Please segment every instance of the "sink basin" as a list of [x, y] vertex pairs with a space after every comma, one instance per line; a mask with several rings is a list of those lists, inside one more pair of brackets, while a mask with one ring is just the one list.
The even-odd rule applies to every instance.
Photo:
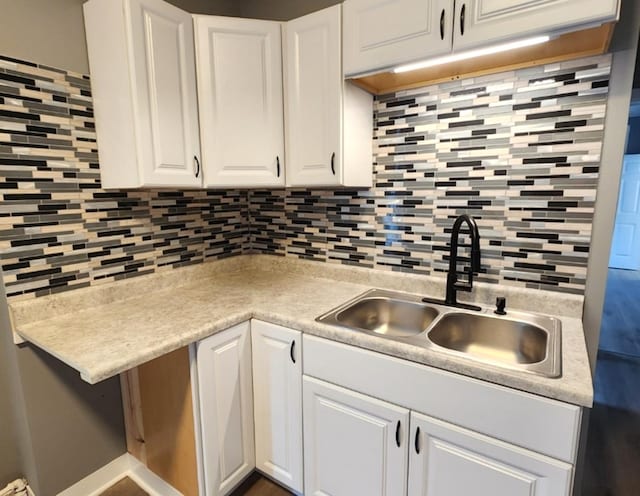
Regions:
[[552, 377], [560, 376], [560, 322], [556, 319], [541, 315], [510, 311], [503, 317], [483, 313], [463, 312], [452, 309], [431, 326], [426, 336], [429, 342], [450, 351], [475, 360], [494, 365], [517, 369]]
[[558, 319], [539, 314], [508, 310], [506, 317], [495, 315], [493, 309], [485, 308], [479, 311], [467, 310], [446, 306], [437, 302], [425, 304], [420, 296], [374, 289], [317, 318], [319, 322], [331, 324], [357, 331], [376, 334], [386, 338], [486, 364], [555, 378], [561, 374], [561, 325]]
[[440, 346], [468, 354], [476, 357], [509, 364], [531, 364], [543, 361], [547, 355], [547, 346], [549, 335], [544, 329], [526, 322], [493, 318], [488, 316], [459, 313], [450, 313], [442, 318], [430, 331], [427, 336], [429, 340]]
[[344, 326], [357, 328], [383, 335], [402, 337], [411, 336], [424, 332], [438, 315], [439, 313], [435, 308], [421, 304], [393, 299], [386, 297], [379, 296], [366, 298], [360, 300], [335, 314], [335, 319]]

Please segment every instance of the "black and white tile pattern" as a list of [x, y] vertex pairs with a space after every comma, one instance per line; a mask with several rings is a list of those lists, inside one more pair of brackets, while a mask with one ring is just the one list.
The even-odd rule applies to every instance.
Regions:
[[0, 258], [7, 295], [13, 299], [40, 296], [98, 283], [201, 262], [206, 259], [240, 254], [249, 241], [247, 192], [234, 191], [106, 191], [101, 189], [89, 77], [4, 57], [0, 57], [0, 225]]
[[0, 56], [0, 261], [7, 293], [13, 299], [33, 297], [242, 253], [256, 252], [430, 275], [446, 270], [449, 230], [455, 216], [467, 212], [476, 217], [482, 234], [483, 270], [479, 280], [575, 293], [583, 293], [601, 152], [610, 66], [608, 55], [431, 86], [375, 98], [374, 186], [371, 190], [167, 191], [109, 191], [101, 190], [89, 77]]
[[477, 218], [482, 237], [483, 271], [479, 280], [575, 293], [583, 293], [600, 161], [611, 59], [607, 55], [441, 84], [377, 97], [375, 102], [374, 157], [375, 187], [369, 190], [251, 192], [252, 250], [324, 261], [427, 274], [440, 273], [448, 268], [448, 241], [454, 217], [466, 212]]

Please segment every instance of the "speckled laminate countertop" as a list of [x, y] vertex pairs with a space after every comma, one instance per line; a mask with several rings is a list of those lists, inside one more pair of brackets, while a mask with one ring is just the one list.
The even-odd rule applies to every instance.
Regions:
[[591, 376], [581, 320], [582, 297], [478, 283], [471, 300], [488, 305], [498, 294], [507, 296], [509, 307], [554, 315], [562, 319], [562, 377], [554, 379], [493, 367], [417, 346], [316, 322], [316, 317], [374, 287], [434, 296], [444, 295], [444, 281], [440, 279], [269, 256], [250, 255], [152, 275], [10, 304], [14, 332], [76, 369], [87, 382], [95, 383], [251, 318], [256, 318], [326, 338], [582, 406], [591, 407], [593, 396]]

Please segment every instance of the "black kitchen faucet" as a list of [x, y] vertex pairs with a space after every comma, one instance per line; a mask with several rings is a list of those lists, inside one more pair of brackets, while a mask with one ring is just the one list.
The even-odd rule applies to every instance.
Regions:
[[[475, 220], [467, 214], [462, 214], [455, 221], [452, 229], [450, 246], [449, 267], [447, 278], [446, 291], [444, 305], [473, 310], [481, 310], [481, 308], [474, 305], [463, 303], [457, 301], [457, 291], [471, 292], [473, 285], [473, 273], [479, 273], [481, 266], [480, 259], [481, 255], [480, 248], [480, 237], [478, 228]], [[459, 282], [457, 270], [458, 260], [459, 234], [462, 227], [465, 222], [469, 229], [471, 254], [470, 257], [470, 265], [467, 269], [467, 282]], [[431, 298], [424, 298], [423, 301], [433, 303], [438, 303], [442, 304], [442, 302]]]
[[[458, 303], [457, 298], [457, 291], [471, 292], [473, 283], [473, 274], [480, 272], [480, 237], [477, 225], [474, 219], [467, 214], [463, 214], [458, 217], [454, 223], [451, 235], [450, 250], [449, 269], [447, 277], [445, 304], [450, 306], [467, 307], [467, 305]], [[470, 266], [467, 269], [467, 281], [463, 283], [458, 282], [457, 266], [458, 259], [459, 233], [464, 222], [468, 225], [471, 244]]]

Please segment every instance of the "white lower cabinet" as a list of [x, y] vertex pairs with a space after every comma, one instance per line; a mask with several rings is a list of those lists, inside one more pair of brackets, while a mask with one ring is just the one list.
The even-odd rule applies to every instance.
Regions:
[[251, 352], [250, 322], [246, 322], [200, 341], [197, 346], [197, 367], [202, 447], [202, 459], [206, 496], [223, 496], [230, 493], [255, 468]]
[[253, 319], [251, 326], [253, 363], [256, 468], [268, 476], [298, 493], [303, 493], [302, 428], [302, 345], [301, 332]]
[[[200, 341], [196, 353], [198, 421], [201, 428], [200, 482], [206, 496], [226, 496], [255, 469], [297, 493], [311, 496], [571, 496], [580, 418], [580, 408], [313, 336], [254, 319]], [[535, 430], [535, 436], [521, 436], [522, 429]]]
[[409, 496], [463, 496], [467, 495], [482, 496], [568, 496], [571, 490], [572, 466], [568, 464], [453, 425], [415, 412], [411, 412], [412, 445], [410, 449]]
[[309, 496], [351, 496], [355, 495], [380, 496], [386, 495], [401, 496], [406, 494], [407, 455], [409, 410], [305, 376], [303, 380], [304, 410], [304, 438], [305, 494]]

